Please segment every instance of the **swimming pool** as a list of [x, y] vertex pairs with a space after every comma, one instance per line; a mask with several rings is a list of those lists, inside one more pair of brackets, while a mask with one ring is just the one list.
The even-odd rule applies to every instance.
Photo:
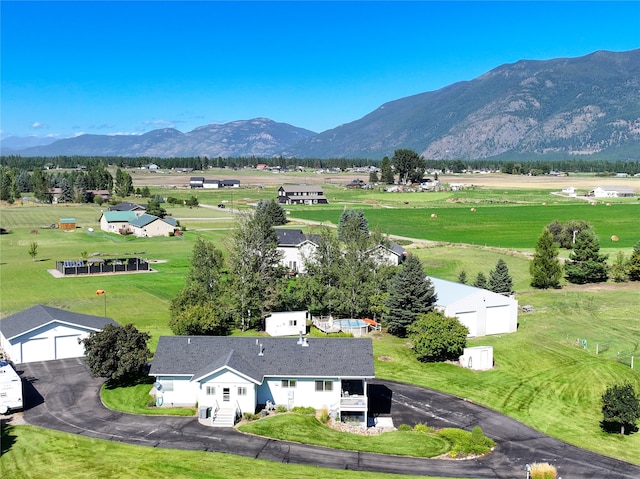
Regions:
[[350, 318], [352, 319], [344, 319], [333, 321], [338, 324], [342, 332], [344, 332], [353, 334], [353, 336], [361, 336], [368, 333], [368, 325], [364, 320], [358, 319]]

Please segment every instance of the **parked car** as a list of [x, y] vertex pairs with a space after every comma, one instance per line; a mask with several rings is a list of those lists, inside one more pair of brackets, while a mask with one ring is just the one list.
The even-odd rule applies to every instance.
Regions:
[[224, 209], [225, 207], [225, 205], [221, 203], [221, 204], [216, 205], [218, 206], [218, 208]]

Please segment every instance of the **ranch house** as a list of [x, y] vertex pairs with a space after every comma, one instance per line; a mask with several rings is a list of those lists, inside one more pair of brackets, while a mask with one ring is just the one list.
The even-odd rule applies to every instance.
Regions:
[[161, 336], [149, 374], [157, 379], [152, 390], [158, 406], [198, 406], [198, 417], [203, 424], [220, 427], [231, 427], [242, 414], [282, 405], [289, 409], [297, 406], [328, 410], [330, 415], [366, 427], [368, 404], [368, 381], [374, 377], [374, 368], [372, 342], [370, 338], [303, 338], [301, 334], [299, 338], [194, 336]]

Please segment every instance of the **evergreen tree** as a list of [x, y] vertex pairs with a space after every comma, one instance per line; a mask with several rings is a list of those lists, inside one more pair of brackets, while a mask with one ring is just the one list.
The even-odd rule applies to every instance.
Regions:
[[387, 305], [389, 309], [388, 318], [388, 331], [396, 336], [405, 337], [407, 333], [407, 329], [417, 318], [421, 314], [431, 312], [436, 301], [436, 296], [432, 282], [426, 277], [419, 258], [409, 253], [403, 264], [398, 269], [391, 282], [390, 293]]
[[488, 286], [490, 290], [496, 293], [512, 293], [513, 281], [506, 264], [501, 257], [497, 262], [494, 270], [490, 271]]
[[152, 215], [162, 218], [164, 218], [167, 214], [166, 210], [161, 206], [160, 202], [156, 199], [150, 199], [147, 204], [146, 213]]
[[628, 278], [632, 281], [640, 281], [640, 241], [635, 246], [628, 261], [627, 266], [627, 272]]
[[487, 289], [487, 280], [485, 275], [481, 272], [480, 271], [477, 275], [476, 279], [473, 284], [473, 286], [478, 288]]
[[558, 248], [549, 229], [545, 228], [536, 245], [532, 262], [530, 264], [531, 286], [542, 289], [555, 288], [559, 288], [562, 275], [562, 267], [558, 258]]
[[369, 183], [371, 184], [378, 183], [379, 181], [379, 179], [378, 174], [376, 170], [372, 170], [369, 174]]
[[380, 168], [381, 170], [381, 175], [380, 182], [387, 184], [394, 184], [395, 179], [394, 174], [391, 163], [388, 157], [386, 156], [382, 159]]
[[577, 236], [573, 251], [569, 254], [569, 260], [565, 265], [565, 276], [568, 281], [575, 284], [595, 283], [607, 281], [608, 275], [606, 261], [608, 255], [601, 255], [599, 242], [595, 234], [589, 229], [580, 232]]
[[21, 171], [18, 175], [16, 179], [16, 186], [20, 193], [28, 192], [32, 191], [32, 187], [31, 178], [27, 171]]
[[355, 242], [361, 244], [368, 241], [369, 235], [368, 221], [361, 210], [344, 209], [340, 219], [337, 231], [338, 239], [346, 243]]
[[467, 284], [467, 274], [465, 270], [461, 270], [458, 277], [458, 282], [462, 284]]
[[9, 201], [14, 199], [11, 186], [12, 184], [12, 180], [11, 175], [9, 169], [2, 166], [0, 166], [0, 200], [5, 201]]
[[115, 193], [116, 195], [124, 198], [130, 196], [134, 190], [132, 180], [132, 176], [118, 168], [116, 172], [115, 189]]
[[274, 199], [270, 200], [259, 200], [256, 209], [256, 215], [264, 215], [265, 219], [271, 221], [272, 225], [277, 226], [283, 225], [287, 223], [287, 219], [286, 212], [282, 206]]
[[78, 203], [87, 203], [87, 178], [84, 173], [80, 173], [80, 174], [76, 176], [73, 186], [74, 196], [74, 201]]
[[60, 194], [59, 201], [64, 203], [73, 201], [73, 191], [72, 186], [67, 178], [63, 177], [61, 180], [60, 185], [61, 192]]

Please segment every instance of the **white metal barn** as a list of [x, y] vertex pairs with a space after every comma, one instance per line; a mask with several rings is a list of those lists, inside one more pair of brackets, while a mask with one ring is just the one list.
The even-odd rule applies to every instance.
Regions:
[[109, 318], [81, 314], [42, 305], [38, 305], [0, 320], [0, 344], [6, 356], [15, 363], [24, 363], [78, 357], [84, 357], [84, 346], [78, 341], [89, 336], [90, 333], [100, 331], [107, 324], [119, 324]]
[[265, 331], [271, 336], [296, 336], [301, 333], [306, 335], [306, 322], [309, 317], [309, 311], [288, 311], [286, 312], [274, 312], [265, 318]]
[[518, 302], [512, 297], [492, 292], [484, 289], [435, 278], [429, 277], [433, 284], [437, 295], [436, 308], [442, 311], [447, 317], [457, 317], [461, 323], [469, 328], [469, 336], [474, 337], [515, 332], [517, 328]]

